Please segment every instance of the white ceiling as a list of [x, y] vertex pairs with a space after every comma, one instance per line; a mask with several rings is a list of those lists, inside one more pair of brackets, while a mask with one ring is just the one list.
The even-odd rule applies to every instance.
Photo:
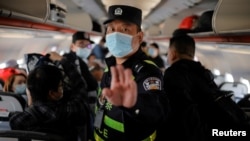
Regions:
[[[67, 9], [69, 13], [75, 13], [84, 11], [90, 14], [93, 20], [100, 24], [102, 24], [107, 18], [107, 10], [109, 6], [114, 4], [129, 5], [137, 7], [143, 10], [143, 16], [142, 29], [146, 29], [154, 25], [159, 25], [165, 21], [166, 19], [183, 11], [186, 9], [192, 10], [195, 7], [202, 3], [208, 3], [209, 7], [209, 3], [213, 3], [219, 1], [217, 0], [59, 0], [67, 6]], [[207, 9], [209, 8], [208, 6]]]
[[[107, 18], [107, 11], [109, 6], [115, 4], [124, 5], [128, 5], [137, 7], [141, 9], [143, 14], [142, 29], [146, 30], [153, 26], [157, 26], [158, 27], [163, 25], [165, 20], [174, 16], [180, 20], [187, 16], [194, 14], [198, 15], [207, 9], [214, 9], [215, 6], [218, 0], [125, 0], [71, 0], [58, 0], [67, 6], [67, 12], [71, 14], [74, 13], [76, 14], [80, 12], [85, 12], [91, 15], [92, 20], [101, 25]], [[180, 15], [182, 16], [175, 16]]]

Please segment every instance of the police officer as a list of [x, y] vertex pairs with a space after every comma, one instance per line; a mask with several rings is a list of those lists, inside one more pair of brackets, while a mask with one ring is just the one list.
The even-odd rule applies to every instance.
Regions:
[[162, 88], [163, 84], [162, 85], [163, 77], [161, 71], [147, 56], [140, 48], [140, 44], [143, 39], [143, 33], [140, 27], [141, 26], [142, 12], [140, 9], [134, 7], [122, 5], [114, 5], [109, 7], [108, 13], [109, 19], [104, 22], [107, 28], [106, 37], [106, 44], [112, 56], [105, 59], [108, 68], [105, 71], [101, 82], [102, 92], [99, 96], [99, 109], [96, 113], [95, 124], [95, 131], [94, 136], [96, 141], [140, 141], [144, 140], [151, 141], [155, 140], [157, 134], [156, 129], [161, 122], [164, 116], [164, 108], [160, 101], [165, 96]]

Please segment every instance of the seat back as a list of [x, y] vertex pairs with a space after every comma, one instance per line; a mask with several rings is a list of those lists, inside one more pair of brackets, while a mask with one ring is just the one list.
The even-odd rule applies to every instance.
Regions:
[[232, 98], [236, 103], [240, 100], [245, 97], [246, 94], [248, 94], [248, 89], [247, 85], [244, 84], [240, 82], [225, 82], [221, 84], [220, 87], [221, 90], [231, 91], [235, 94], [232, 97]]
[[0, 92], [0, 109], [5, 109], [9, 111], [9, 112], [14, 111], [23, 111], [26, 105], [26, 101], [23, 96], [20, 96], [22, 95], [6, 92]]
[[26, 100], [21, 95], [12, 93], [4, 92], [0, 92], [0, 130], [5, 130], [10, 129], [8, 116], [8, 112], [17, 111], [18, 111], [22, 112], [24, 109], [26, 105]]

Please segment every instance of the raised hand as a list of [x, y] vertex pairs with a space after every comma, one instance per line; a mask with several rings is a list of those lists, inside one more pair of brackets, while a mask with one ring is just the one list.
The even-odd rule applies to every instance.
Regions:
[[102, 92], [102, 96], [106, 98], [110, 103], [116, 106], [122, 106], [127, 108], [131, 108], [132, 107], [136, 104], [137, 98], [137, 85], [135, 81], [133, 79], [132, 71], [129, 69], [123, 69], [125, 68], [121, 65], [116, 65], [118, 66], [111, 67], [111, 75], [112, 77], [111, 84], [110, 88], [104, 88]]
[[49, 59], [53, 61], [60, 61], [63, 57], [56, 52], [50, 52], [48, 53], [49, 55]]

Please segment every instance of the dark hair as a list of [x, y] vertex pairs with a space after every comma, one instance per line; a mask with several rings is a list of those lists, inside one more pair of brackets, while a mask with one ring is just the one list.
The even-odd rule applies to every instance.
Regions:
[[157, 43], [151, 43], [150, 45], [157, 49], [159, 49], [159, 47]]
[[147, 42], [146, 41], [142, 41], [140, 45], [140, 47], [146, 47], [147, 46]]
[[189, 33], [193, 33], [194, 31], [190, 29], [178, 29], [174, 30], [174, 31], [172, 35], [174, 36], [178, 36], [187, 35]]
[[50, 65], [42, 65], [37, 67], [33, 70], [32, 70], [28, 76], [27, 82], [27, 86], [30, 92], [33, 102], [39, 101], [42, 102], [46, 102], [48, 98], [49, 91], [52, 90], [57, 90], [59, 85], [63, 78], [62, 75], [61, 71], [57, 67]]
[[169, 47], [174, 47], [179, 54], [183, 54], [187, 55], [191, 57], [194, 57], [195, 53], [195, 42], [193, 38], [187, 35], [182, 35], [180, 36], [175, 36], [170, 39], [170, 43]]

